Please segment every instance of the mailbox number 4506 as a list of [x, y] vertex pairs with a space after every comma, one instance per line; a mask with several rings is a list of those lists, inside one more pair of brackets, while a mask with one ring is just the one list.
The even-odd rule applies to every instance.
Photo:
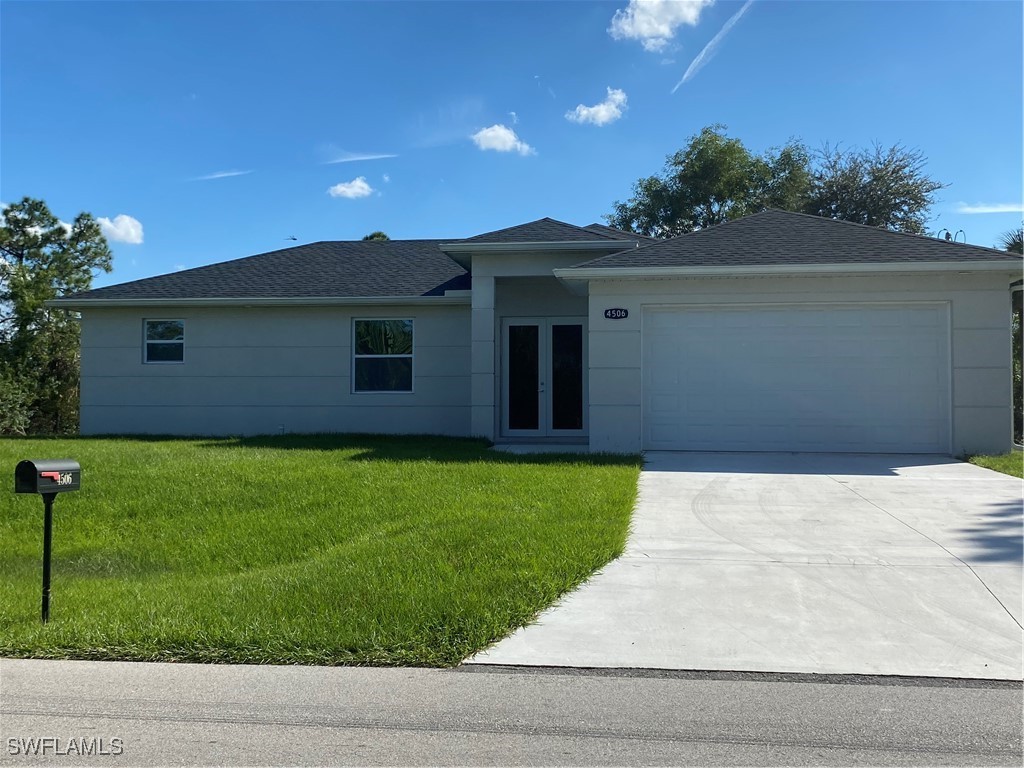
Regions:
[[71, 473], [43, 472], [39, 476], [53, 480], [57, 485], [71, 485], [73, 482], [73, 476]]

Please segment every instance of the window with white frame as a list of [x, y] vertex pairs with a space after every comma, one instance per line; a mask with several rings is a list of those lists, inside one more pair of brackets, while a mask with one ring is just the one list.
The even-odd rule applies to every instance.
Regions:
[[147, 319], [144, 323], [144, 363], [184, 363], [184, 336], [185, 324], [183, 320]]
[[411, 392], [413, 388], [413, 319], [355, 319], [353, 323], [353, 392]]

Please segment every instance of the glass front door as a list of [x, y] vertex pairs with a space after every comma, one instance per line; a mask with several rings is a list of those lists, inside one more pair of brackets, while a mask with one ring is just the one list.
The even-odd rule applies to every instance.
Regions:
[[586, 379], [584, 322], [582, 318], [529, 319], [507, 319], [503, 320], [502, 433], [507, 436], [583, 436], [585, 432], [585, 389]]

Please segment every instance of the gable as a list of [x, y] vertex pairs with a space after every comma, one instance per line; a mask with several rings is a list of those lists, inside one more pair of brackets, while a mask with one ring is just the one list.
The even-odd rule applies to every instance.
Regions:
[[569, 224], [549, 218], [544, 218], [535, 221], [485, 233], [469, 238], [461, 242], [470, 243], [566, 242], [584, 241], [619, 240], [623, 237], [614, 237], [608, 234]]

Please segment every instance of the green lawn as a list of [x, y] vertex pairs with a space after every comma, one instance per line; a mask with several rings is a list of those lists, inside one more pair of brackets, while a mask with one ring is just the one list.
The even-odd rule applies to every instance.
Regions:
[[970, 463], [993, 470], [1021, 478], [1024, 477], [1024, 453], [1014, 451], [1006, 454], [985, 456], [973, 456], [969, 458]]
[[[482, 441], [418, 437], [286, 436], [248, 439], [0, 439], [0, 465], [8, 475], [0, 506], [0, 656], [261, 663], [451, 665], [518, 627], [623, 550], [641, 461], [636, 457], [510, 456], [489, 451]], [[82, 491], [59, 495], [55, 505], [51, 622], [44, 627], [39, 622], [43, 507], [40, 498], [13, 494], [13, 467], [22, 458], [74, 458], [83, 466]]]

